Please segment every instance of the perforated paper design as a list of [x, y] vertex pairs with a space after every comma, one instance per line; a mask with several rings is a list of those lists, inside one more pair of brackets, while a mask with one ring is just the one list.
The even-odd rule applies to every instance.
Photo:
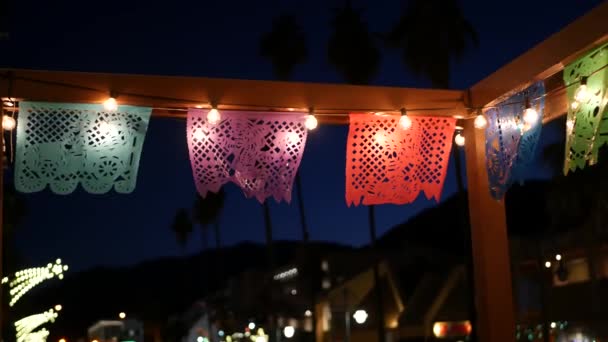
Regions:
[[15, 186], [18, 191], [29, 193], [41, 191], [48, 185], [51, 190], [58, 194], [68, 194], [74, 191], [79, 183], [87, 192], [96, 194], [107, 193], [113, 186], [118, 193], [131, 193], [135, 188], [140, 156], [151, 112], [150, 108], [127, 106], [120, 106], [116, 112], [106, 112], [101, 105], [30, 102], [21, 102], [19, 107], [15, 170]]
[[351, 114], [347, 144], [346, 169], [346, 201], [348, 205], [373, 205], [390, 203], [395, 204], [404, 204], [413, 202], [418, 196], [423, 191], [428, 199], [432, 198], [439, 201], [447, 170], [456, 120], [452, 118], [412, 117], [412, 125], [407, 131], [399, 125], [400, 115]]
[[208, 192], [218, 192], [223, 185], [232, 181], [241, 188], [247, 197], [255, 197], [261, 202], [272, 195], [278, 203], [282, 200], [290, 202], [293, 183], [305, 148], [307, 131], [304, 125], [306, 115], [295, 113], [274, 113], [221, 111], [221, 122], [214, 124], [207, 122], [207, 110], [192, 109], [188, 113], [187, 134], [191, 163], [196, 186], [201, 196], [205, 197]]
[[[569, 104], [568, 121], [572, 128], [566, 128], [566, 145], [564, 169], [565, 174], [578, 168], [583, 168], [588, 164], [593, 164], [597, 162], [599, 149], [608, 142], [608, 68], [604, 68], [608, 63], [608, 45], [604, 45], [564, 68], [564, 81], [566, 85], [572, 85], [567, 88], [567, 93]], [[572, 109], [572, 102], [582, 76], [588, 76], [587, 87], [592, 96], [588, 102], [580, 103], [577, 109]]]
[[[488, 123], [485, 133], [486, 137], [486, 164], [491, 196], [496, 199], [502, 199], [505, 193], [515, 180], [523, 180], [523, 174], [535, 158], [542, 127], [542, 117], [544, 110], [544, 84], [541, 80], [525, 90], [517, 93], [496, 105], [494, 108], [490, 108], [485, 111]], [[526, 107], [526, 98], [529, 99], [531, 107], [539, 113], [539, 120], [533, 125], [525, 125], [523, 121], [523, 114]]]

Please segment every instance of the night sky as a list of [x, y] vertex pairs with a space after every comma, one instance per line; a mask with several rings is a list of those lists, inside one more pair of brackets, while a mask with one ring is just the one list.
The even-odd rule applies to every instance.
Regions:
[[[258, 41], [261, 34], [269, 30], [272, 18], [283, 11], [296, 12], [307, 36], [310, 60], [296, 69], [295, 80], [338, 83], [342, 80], [326, 61], [326, 46], [330, 31], [331, 9], [344, 2], [336, 0], [281, 1], [179, 1], [161, 2], [133, 1], [129, 4], [114, 0], [99, 2], [69, 1], [12, 0], [10, 41], [0, 41], [0, 67], [79, 71], [220, 77], [249, 79], [273, 79], [270, 63], [258, 56]], [[90, 195], [80, 190], [69, 196], [54, 195], [47, 191], [26, 196], [30, 214], [19, 231], [16, 243], [29, 264], [43, 264], [59, 256], [77, 270], [103, 265], [129, 265], [151, 258], [183, 254], [170, 227], [177, 208], [191, 207], [195, 194], [185, 136], [185, 120], [152, 118], [143, 150], [136, 191], [129, 195]], [[467, 88], [599, 4], [600, 0], [516, 0], [504, 1], [462, 1], [464, 12], [479, 33], [480, 46], [466, 54], [463, 60], [453, 65], [453, 88]], [[301, 168], [307, 217], [313, 239], [339, 242], [359, 246], [368, 243], [367, 207], [347, 208], [344, 197], [346, 126], [321, 126], [309, 134]], [[229, 184], [225, 209], [221, 220], [224, 243], [231, 244], [246, 240], [262, 242], [264, 238], [262, 207], [255, 199], [246, 199], [237, 187]], [[362, 8], [372, 31], [386, 31], [398, 18], [402, 5], [396, 0], [352, 0], [356, 7]], [[384, 50], [381, 70], [374, 84], [428, 88], [429, 82], [415, 77], [400, 64], [399, 54]], [[385, 205], [377, 207], [377, 221], [380, 234], [435, 203], [420, 197], [415, 203], [405, 206]], [[276, 239], [301, 239], [296, 201], [292, 205], [272, 203], [271, 208]], [[451, 162], [443, 193], [445, 199], [456, 190], [455, 175]], [[184, 253], [195, 253], [201, 249], [200, 235], [195, 232]], [[560, 127], [548, 127], [543, 132], [543, 144], [558, 138]], [[531, 178], [545, 178], [548, 172], [540, 163], [530, 173]]]

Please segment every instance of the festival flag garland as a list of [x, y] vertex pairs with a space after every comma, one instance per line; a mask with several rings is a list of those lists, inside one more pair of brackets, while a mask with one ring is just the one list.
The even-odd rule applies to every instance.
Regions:
[[400, 115], [351, 114], [346, 155], [346, 201], [348, 205], [373, 205], [390, 203], [395, 204], [412, 203], [423, 191], [428, 199], [432, 198], [439, 201], [447, 170], [456, 119], [445, 117], [411, 117], [411, 127], [406, 129], [399, 125]]
[[135, 188], [141, 152], [152, 108], [129, 106], [121, 106], [115, 111], [106, 111], [102, 105], [35, 102], [22, 101], [19, 108], [15, 169], [15, 186], [18, 191], [29, 193], [41, 191], [48, 185], [52, 192], [59, 194], [68, 194], [73, 192], [79, 183], [88, 193], [99, 194], [106, 193], [114, 187], [117, 193], [131, 193]]
[[[510, 186], [517, 180], [523, 180], [524, 172], [528, 168], [535, 158], [542, 127], [542, 118], [544, 110], [544, 97], [545, 93], [544, 82], [540, 81], [500, 102], [495, 106], [484, 111], [489, 124], [485, 131], [486, 139], [486, 164], [491, 196], [498, 200], [502, 199]], [[538, 114], [533, 122], [525, 122], [525, 112], [528, 107]]]
[[305, 126], [306, 114], [251, 112], [222, 111], [221, 118], [218, 123], [210, 123], [207, 118], [208, 110], [189, 109], [187, 120], [187, 136], [191, 165], [197, 190], [204, 198], [208, 192], [218, 192], [223, 185], [229, 182], [237, 184], [243, 191], [247, 197], [255, 197], [262, 203], [269, 197], [274, 197], [277, 202], [283, 200], [290, 202], [293, 183], [305, 148], [307, 133]]
[[569, 85], [567, 91], [569, 106], [566, 131], [566, 144], [564, 168], [564, 175], [578, 168], [582, 169], [588, 164], [592, 165], [597, 162], [599, 149], [608, 142], [608, 95], [607, 91], [608, 83], [608, 43], [584, 56], [566, 67], [563, 72], [565, 84]]

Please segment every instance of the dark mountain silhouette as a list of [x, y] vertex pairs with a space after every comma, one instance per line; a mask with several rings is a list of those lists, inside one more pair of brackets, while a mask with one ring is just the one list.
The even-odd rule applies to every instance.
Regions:
[[[59, 336], [84, 336], [88, 326], [100, 319], [115, 319], [120, 311], [128, 312], [129, 317], [136, 317], [164, 326], [170, 315], [182, 312], [194, 303], [220, 288], [221, 281], [207, 275], [214, 271], [207, 272], [208, 265], [221, 266], [227, 279], [249, 269], [263, 269], [266, 265], [266, 248], [263, 244], [243, 243], [223, 249], [220, 254], [214, 249], [191, 257], [158, 259], [127, 268], [98, 268], [83, 272], [68, 275], [64, 281], [34, 289], [30, 295], [24, 297], [11, 314], [15, 319], [50, 308], [57, 304], [62, 304], [64, 308], [57, 322], [53, 325], [51, 338]], [[559, 177], [550, 181], [529, 181], [524, 185], [514, 185], [506, 194], [506, 205], [509, 236], [534, 238], [544, 234], [576, 228], [581, 218], [590, 215], [590, 209], [588, 195], [592, 193], [597, 179], [604, 176], [608, 163], [600, 163], [565, 177]], [[414, 250], [419, 254], [453, 256], [456, 263], [465, 259], [464, 231], [470, 227], [458, 219], [459, 210], [468, 210], [467, 206], [457, 202], [467, 196], [452, 196], [433, 208], [428, 209], [408, 221], [394, 227], [378, 240], [379, 249], [388, 256], [392, 252]], [[277, 267], [281, 266], [294, 260], [297, 252], [303, 248], [303, 242], [276, 242]], [[356, 250], [351, 247], [331, 243], [311, 242], [310, 248], [314, 249], [321, 255], [342, 250]], [[566, 206], [572, 210], [556, 210], [556, 205]]]

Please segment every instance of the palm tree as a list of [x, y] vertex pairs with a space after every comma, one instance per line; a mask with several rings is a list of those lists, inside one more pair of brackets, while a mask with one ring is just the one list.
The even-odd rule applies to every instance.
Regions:
[[259, 47], [261, 56], [270, 60], [272, 64], [274, 73], [277, 78], [281, 80], [289, 80], [296, 65], [303, 63], [307, 59], [308, 53], [306, 42], [306, 38], [294, 16], [290, 14], [283, 14], [274, 19], [271, 31], [264, 34], [261, 38]]
[[[275, 77], [280, 80], [285, 81], [291, 78], [294, 68], [305, 61], [308, 54], [308, 50], [306, 44], [306, 38], [299, 25], [294, 15], [288, 14], [283, 14], [274, 19], [271, 31], [263, 34], [260, 40], [260, 55], [270, 60], [272, 64]], [[273, 246], [272, 227], [271, 215], [268, 201], [263, 203], [268, 265], [272, 271], [275, 265]], [[308, 241], [308, 232], [305, 219], [300, 176], [299, 171], [296, 175], [296, 186], [298, 197], [304, 242]], [[312, 318], [313, 324], [313, 336], [315, 336], [316, 327], [314, 314]], [[272, 332], [271, 337], [273, 341], [276, 336], [276, 333]], [[315, 301], [313, 296], [312, 300], [313, 306]], [[270, 325], [273, 326], [275, 322], [273, 320]], [[268, 291], [273, 291], [271, 286]]]
[[203, 249], [208, 249], [208, 232], [211, 225], [214, 226], [216, 242], [216, 246], [217, 250], [221, 247], [221, 243], [219, 225], [219, 219], [225, 200], [225, 193], [222, 188], [218, 193], [209, 192], [204, 198], [197, 193], [192, 210], [192, 215], [194, 223], [198, 224], [201, 230], [202, 244]]
[[478, 36], [470, 22], [466, 20], [457, 0], [411, 0], [397, 23], [387, 35], [386, 40], [389, 47], [401, 50], [403, 64], [416, 74], [430, 79], [434, 87], [449, 88], [450, 78], [450, 63], [453, 58], [460, 59], [471, 45], [478, 46]]
[[[328, 60], [337, 70], [347, 83], [354, 84], [369, 84], [377, 73], [381, 57], [380, 53], [370, 32], [360, 13], [352, 7], [351, 1], [347, 0], [342, 8], [334, 9], [334, 17], [331, 24], [334, 31], [331, 36], [328, 43]], [[378, 262], [380, 261], [376, 260], [373, 267], [376, 301], [378, 336], [380, 342], [385, 342], [385, 328], [383, 303]], [[372, 204], [369, 208], [369, 224], [371, 245], [377, 259], [379, 258], [376, 246], [376, 237], [375, 208]]]
[[334, 17], [331, 24], [333, 31], [328, 43], [328, 57], [329, 61], [338, 71], [348, 84], [369, 84], [377, 73], [381, 57], [379, 49], [377, 48], [365, 22], [363, 20], [360, 12], [354, 9], [350, 1], [346, 1], [345, 6], [334, 10]]
[[192, 223], [190, 219], [190, 216], [187, 210], [181, 207], [176, 213], [173, 222], [171, 226], [172, 231], [175, 233], [177, 242], [184, 251], [186, 246], [190, 234], [192, 233], [193, 229]]

